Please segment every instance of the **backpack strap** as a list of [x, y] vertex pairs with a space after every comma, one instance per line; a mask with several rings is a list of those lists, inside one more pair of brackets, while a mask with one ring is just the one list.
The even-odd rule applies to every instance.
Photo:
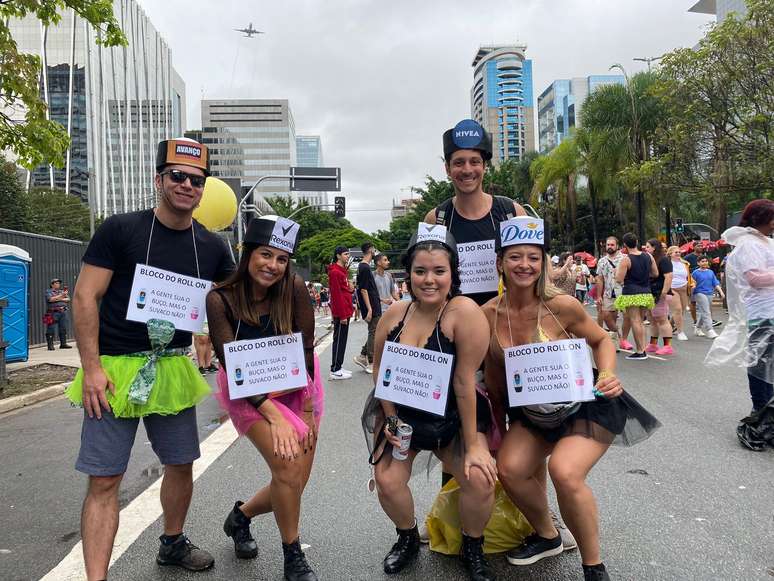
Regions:
[[449, 198], [435, 208], [435, 212], [436, 224], [446, 226], [448, 218], [453, 208], [453, 198]]
[[[493, 215], [497, 221], [503, 221], [515, 217], [514, 202], [512, 199], [504, 196], [494, 195], [493, 198]], [[504, 218], [500, 217], [504, 216]]]

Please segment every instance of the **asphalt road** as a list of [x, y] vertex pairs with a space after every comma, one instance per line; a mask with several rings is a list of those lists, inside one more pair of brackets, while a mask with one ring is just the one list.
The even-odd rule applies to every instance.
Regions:
[[[611, 448], [588, 478], [599, 503], [603, 556], [613, 579], [662, 580], [703, 580], [772, 579], [774, 569], [774, 452], [754, 453], [740, 447], [734, 433], [736, 423], [751, 407], [742, 370], [707, 368], [702, 363], [709, 341], [693, 339], [676, 345], [678, 355], [666, 361], [629, 362], [620, 357], [618, 370], [628, 390], [665, 425], [649, 440], [633, 448]], [[78, 540], [78, 519], [85, 478], [72, 470], [80, 426], [78, 412], [59, 400], [0, 419], [1, 501], [0, 512], [0, 579], [36, 579], [56, 565]], [[308, 558], [321, 579], [382, 579], [381, 559], [394, 541], [394, 529], [366, 484], [370, 474], [359, 418], [370, 385], [367, 375], [355, 370], [352, 381], [327, 382], [326, 410], [315, 467], [303, 500], [301, 534]], [[252, 527], [261, 551], [256, 561], [238, 561], [220, 527], [235, 499], [244, 499], [269, 480], [267, 468], [250, 444], [240, 439], [216, 460], [197, 481], [186, 530], [195, 543], [213, 552], [217, 565], [209, 572], [197, 574], [157, 567], [155, 559], [161, 527], [158, 520], [144, 531], [111, 568], [112, 580], [255, 579], [282, 579], [282, 555], [278, 533], [271, 514], [256, 518]], [[577, 550], [524, 568], [510, 567], [502, 556], [491, 557], [501, 579], [567, 580], [583, 579]], [[467, 579], [456, 560], [424, 550], [418, 563], [398, 577], [405, 579]], [[144, 434], [139, 432], [121, 503], [125, 504], [152, 481], [141, 470], [156, 463]], [[440, 474], [434, 471], [428, 480], [423, 474], [411, 480], [419, 515], [426, 513], [439, 488]], [[202, 437], [211, 434], [219, 413], [210, 400], [199, 411]], [[355, 323], [350, 334], [347, 362], [358, 352], [366, 331], [363, 323]], [[321, 356], [323, 368], [329, 367], [330, 349]]]

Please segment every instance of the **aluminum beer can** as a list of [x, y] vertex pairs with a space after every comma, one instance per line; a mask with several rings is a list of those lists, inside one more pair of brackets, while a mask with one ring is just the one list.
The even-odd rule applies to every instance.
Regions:
[[397, 460], [402, 461], [407, 459], [413, 430], [412, 426], [404, 423], [404, 424], [399, 425], [396, 431], [396, 435], [400, 442], [400, 448], [393, 447], [392, 454], [393, 458]]

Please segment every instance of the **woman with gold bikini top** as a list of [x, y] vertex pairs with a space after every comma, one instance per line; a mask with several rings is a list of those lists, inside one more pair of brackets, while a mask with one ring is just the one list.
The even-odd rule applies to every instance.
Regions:
[[[497, 454], [498, 474], [505, 491], [536, 530], [520, 546], [508, 552], [507, 559], [512, 565], [529, 565], [543, 558], [560, 554], [563, 550], [561, 538], [550, 517], [545, 485], [535, 474], [543, 470], [549, 455], [548, 470], [555, 487], [564, 520], [577, 540], [586, 580], [610, 580], [600, 555], [597, 510], [593, 493], [586, 483], [588, 473], [613, 442], [630, 445], [645, 438], [661, 424], [626, 393], [615, 374], [615, 348], [609, 337], [591, 318], [579, 302], [551, 285], [547, 274], [548, 258], [543, 247], [544, 240], [542, 219], [515, 218], [501, 223], [497, 267], [504, 281], [505, 293], [482, 307], [490, 325], [491, 338], [485, 364], [485, 381], [497, 423], [504, 431], [507, 417], [509, 426]], [[583, 338], [591, 349], [598, 371], [593, 401], [563, 402], [509, 408], [503, 350], [511, 347], [559, 340], [565, 338]]]

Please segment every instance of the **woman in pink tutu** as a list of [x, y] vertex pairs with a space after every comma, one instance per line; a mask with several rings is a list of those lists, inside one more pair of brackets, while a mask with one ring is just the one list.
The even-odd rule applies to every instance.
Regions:
[[[271, 482], [246, 502], [237, 501], [224, 523], [224, 533], [233, 539], [237, 558], [255, 558], [259, 551], [249, 529], [252, 517], [273, 511], [280, 532], [284, 556], [284, 577], [290, 581], [315, 581], [317, 577], [307, 562], [299, 542], [299, 523], [301, 496], [309, 477], [315, 453], [317, 434], [323, 406], [323, 390], [314, 351], [314, 313], [302, 278], [291, 270], [291, 257], [297, 245], [299, 225], [293, 221], [273, 216], [264, 216], [251, 222], [245, 235], [243, 252], [236, 270], [229, 279], [208, 295], [207, 310], [211, 338], [221, 366], [218, 376], [219, 392], [217, 396], [239, 433], [248, 437], [267, 462], [272, 474]], [[302, 335], [308, 385], [301, 389], [231, 400], [225, 369], [224, 345], [234, 341], [298, 333]]]

